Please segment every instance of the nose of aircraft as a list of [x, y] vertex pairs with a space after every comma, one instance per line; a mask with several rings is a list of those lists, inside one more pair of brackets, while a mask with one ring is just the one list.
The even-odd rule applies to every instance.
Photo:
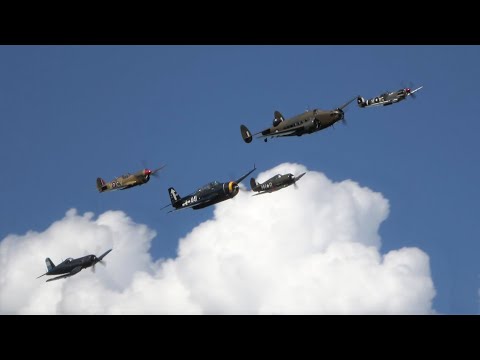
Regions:
[[335, 112], [337, 120], [342, 120], [344, 117], [344, 113], [342, 109], [336, 109]]
[[239, 186], [236, 182], [232, 181], [229, 184], [228, 189], [229, 187], [229, 191], [232, 197], [237, 195], [239, 191]]

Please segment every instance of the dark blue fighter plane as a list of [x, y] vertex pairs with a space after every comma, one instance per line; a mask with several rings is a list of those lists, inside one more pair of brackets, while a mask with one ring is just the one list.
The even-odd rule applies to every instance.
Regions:
[[101, 260], [113, 249], [110, 249], [100, 256], [98, 257], [94, 255], [89, 255], [76, 259], [68, 258], [57, 266], [56, 267], [49, 257], [45, 259], [48, 272], [36, 278], [41, 277], [45, 275], [62, 275], [57, 277], [46, 280], [47, 282], [60, 279], [69, 277], [75, 275], [83, 269], [91, 267], [94, 272], [95, 264], [99, 262], [105, 265], [105, 263]]

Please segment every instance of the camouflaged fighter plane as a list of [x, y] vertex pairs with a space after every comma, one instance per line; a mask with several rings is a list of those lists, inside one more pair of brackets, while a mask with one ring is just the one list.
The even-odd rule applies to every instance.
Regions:
[[102, 192], [116, 190], [124, 190], [136, 186], [142, 185], [146, 183], [150, 180], [150, 176], [158, 176], [157, 172], [166, 166], [165, 165], [152, 171], [152, 170], [146, 168], [137, 172], [133, 174], [127, 173], [121, 176], [120, 176], [109, 182], [105, 182], [101, 177], [97, 178], [96, 183], [97, 189], [100, 193]]
[[75, 275], [83, 269], [90, 267], [92, 267], [92, 271], [95, 272], [95, 264], [99, 262], [103, 265], [106, 263], [101, 260], [113, 249], [110, 249], [100, 256], [98, 258], [94, 255], [87, 255], [83, 257], [75, 259], [71, 258], [68, 258], [58, 265], [56, 267], [54, 264], [50, 259], [51, 258], [46, 258], [45, 261], [48, 271], [44, 274], [36, 278], [38, 279], [43, 276], [48, 275], [62, 275], [46, 280], [47, 282], [60, 279], [69, 277]]
[[379, 105], [386, 106], [394, 104], [406, 99], [408, 96], [412, 96], [413, 99], [417, 95], [413, 94], [424, 87], [422, 85], [416, 89], [412, 91], [410, 87], [403, 88], [399, 90], [391, 92], [386, 92], [370, 99], [366, 100], [360, 96], [357, 99], [357, 103], [359, 107], [364, 108], [364, 107], [379, 106]]
[[257, 169], [254, 165], [254, 168], [246, 174], [239, 178], [238, 180], [225, 182], [223, 183], [216, 181], [211, 182], [199, 188], [194, 192], [184, 197], [180, 196], [172, 186], [168, 190], [171, 202], [172, 203], [165, 206], [164, 208], [172, 205], [174, 209], [169, 211], [170, 212], [187, 208], [191, 208], [195, 210], [204, 208], [226, 200], [231, 199], [237, 195], [240, 189], [238, 184], [254, 171]]
[[257, 192], [254, 196], [263, 194], [267, 193], [271, 193], [292, 185], [297, 187], [296, 183], [299, 179], [305, 175], [305, 172], [296, 177], [292, 173], [282, 175], [278, 174], [272, 177], [259, 185], [254, 178], [250, 178], [250, 184], [252, 191]]
[[357, 98], [355, 97], [339, 107], [333, 110], [327, 110], [313, 109], [288, 119], [285, 119], [283, 115], [278, 111], [274, 111], [274, 117], [272, 127], [266, 129], [252, 135], [248, 128], [242, 124], [240, 128], [243, 140], [248, 143], [252, 142], [253, 136], [260, 135], [256, 138], [264, 138], [265, 143], [269, 137], [301, 136], [305, 134], [310, 134], [327, 128], [335, 124], [336, 122], [341, 120], [345, 125], [344, 111], [342, 110]]

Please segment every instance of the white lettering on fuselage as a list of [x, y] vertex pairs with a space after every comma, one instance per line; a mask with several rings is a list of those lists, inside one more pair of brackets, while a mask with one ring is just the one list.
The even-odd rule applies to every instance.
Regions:
[[273, 186], [272, 182], [268, 182], [270, 183], [263, 184], [261, 185], [261, 189], [263, 190], [268, 189], [272, 187], [273, 187]]
[[182, 207], [185, 206], [187, 206], [193, 203], [198, 201], [198, 197], [199, 196], [195, 195], [191, 197], [189, 197], [191, 198], [187, 200], [182, 203]]

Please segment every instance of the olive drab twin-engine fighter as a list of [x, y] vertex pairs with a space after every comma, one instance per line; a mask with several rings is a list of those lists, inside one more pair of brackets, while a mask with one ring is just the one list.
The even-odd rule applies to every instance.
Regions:
[[313, 133], [329, 127], [341, 120], [345, 125], [344, 111], [342, 110], [357, 98], [355, 97], [339, 107], [333, 110], [329, 110], [313, 109], [288, 119], [285, 119], [283, 115], [278, 111], [274, 111], [274, 117], [272, 126], [253, 135], [245, 125], [241, 125], [240, 128], [243, 140], [247, 143], [252, 142], [253, 137], [264, 138], [265, 143], [268, 137], [300, 136]]
[[252, 196], [263, 194], [271, 193], [292, 185], [297, 186], [296, 183], [299, 179], [305, 175], [305, 172], [296, 177], [292, 173], [282, 175], [278, 174], [272, 177], [259, 185], [254, 178], [250, 178], [250, 185], [253, 192], [258, 192]]
[[[249, 175], [257, 169], [254, 165], [254, 168], [246, 174], [234, 181], [223, 182], [213, 181], [199, 188], [194, 192], [182, 198], [172, 186], [168, 190], [173, 210], [168, 211], [170, 212], [187, 208], [191, 208], [195, 210], [204, 208], [226, 200], [231, 199], [237, 195], [239, 191], [239, 183], [245, 179]], [[170, 206], [169, 204], [163, 208]]]
[[95, 265], [100, 262], [103, 266], [105, 263], [101, 260], [113, 249], [110, 249], [98, 257], [94, 255], [89, 255], [81, 257], [76, 259], [68, 258], [61, 263], [56, 266], [54, 264], [50, 259], [51, 258], [46, 258], [45, 261], [48, 271], [44, 274], [36, 278], [38, 279], [43, 276], [48, 275], [62, 275], [46, 280], [47, 282], [60, 279], [69, 277], [74, 275], [86, 268], [91, 267], [93, 272], [95, 271]]
[[362, 97], [358, 95], [357, 102], [358, 106], [362, 108], [383, 105], [381, 106], [386, 106], [394, 104], [406, 99], [408, 96], [412, 96], [412, 98], [415, 98], [415, 93], [423, 87], [422, 85], [416, 89], [412, 91], [410, 87], [403, 88], [399, 90], [391, 92], [386, 92], [370, 99], [366, 100]]
[[118, 177], [113, 180], [109, 182], [105, 182], [102, 178], [98, 177], [96, 181], [97, 191], [102, 192], [116, 190], [124, 190], [136, 186], [142, 185], [146, 183], [150, 180], [150, 176], [158, 176], [157, 172], [166, 166], [165, 165], [161, 167], [154, 170], [153, 171], [147, 168], [144, 169], [132, 174], [128, 173]]

